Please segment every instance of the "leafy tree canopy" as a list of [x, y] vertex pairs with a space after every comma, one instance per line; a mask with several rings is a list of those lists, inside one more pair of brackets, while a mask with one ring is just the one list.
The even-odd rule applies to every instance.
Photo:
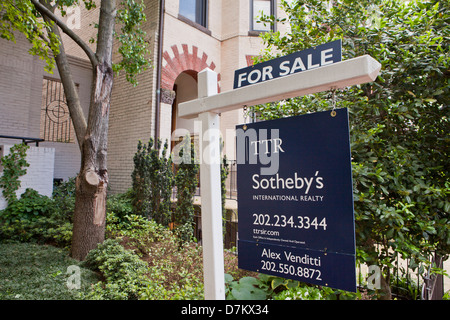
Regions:
[[[335, 0], [331, 6], [325, 1], [280, 1], [287, 14], [287, 18], [278, 20], [289, 24], [289, 33], [272, 32], [261, 35], [267, 48], [256, 61], [262, 61], [342, 38], [344, 60], [363, 55], [368, 53], [382, 64], [381, 72], [375, 82], [339, 90], [336, 94], [336, 107], [349, 107], [350, 121], [357, 246], [359, 258], [370, 264], [377, 264], [389, 267], [397, 254], [411, 258], [411, 266], [416, 268], [418, 261], [425, 261], [429, 253], [436, 251], [443, 256], [450, 252], [450, 194], [448, 145], [450, 89], [449, 85], [450, 67], [449, 43], [450, 37], [450, 5], [448, 1], [412, 1], [386, 0], [364, 1]], [[332, 100], [330, 91], [267, 105], [257, 106], [253, 109], [260, 119], [271, 119], [330, 109]], [[266, 23], [274, 22], [276, 17], [262, 17]]]

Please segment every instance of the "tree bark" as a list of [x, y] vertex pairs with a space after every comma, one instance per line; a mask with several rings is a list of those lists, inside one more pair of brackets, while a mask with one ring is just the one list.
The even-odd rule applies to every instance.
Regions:
[[97, 244], [103, 242], [104, 238], [106, 217], [106, 200], [108, 180], [107, 165], [107, 145], [110, 99], [113, 82], [112, 57], [113, 36], [116, 12], [115, 0], [102, 0], [100, 11], [98, 41], [96, 54], [98, 62], [93, 71], [93, 82], [87, 127], [81, 149], [81, 169], [76, 181], [76, 197], [74, 217], [71, 256], [78, 260], [84, 260], [89, 251], [96, 248]]
[[110, 99], [113, 82], [112, 53], [116, 12], [116, 0], [101, 0], [96, 54], [87, 45], [54, 14], [56, 6], [52, 6], [50, 0], [30, 0], [47, 22], [54, 21], [50, 30], [60, 37], [60, 28], [80, 46], [85, 51], [91, 62], [93, 69], [93, 83], [91, 93], [91, 98], [87, 123], [81, 107], [80, 100], [71, 73], [62, 41], [60, 45], [60, 52], [55, 52], [55, 59], [64, 89], [70, 113], [74, 126], [81, 153], [81, 164], [80, 171], [76, 179], [76, 197], [73, 224], [73, 231], [71, 257], [80, 260], [84, 260], [89, 251], [93, 249], [104, 240], [106, 213], [106, 198], [108, 182], [107, 163], [107, 145]]
[[385, 278], [382, 272], [380, 279], [381, 285], [381, 287], [378, 295], [378, 299], [381, 300], [392, 300], [392, 295], [390, 286], [389, 281], [390, 283], [390, 274], [388, 274]]
[[71, 256], [75, 259], [80, 260], [84, 260], [89, 251], [95, 248], [97, 244], [103, 242], [105, 230], [106, 192], [107, 183], [98, 180], [98, 185], [92, 185], [88, 178], [86, 179], [87, 175], [79, 174], [76, 180], [76, 196], [75, 209], [73, 221], [73, 232], [71, 252]]
[[113, 81], [113, 72], [111, 66], [106, 63], [97, 67], [94, 76], [95, 83], [92, 92], [90, 113], [88, 125], [81, 152], [82, 156], [81, 170], [76, 180], [76, 198], [73, 225], [73, 232], [71, 256], [78, 260], [84, 260], [89, 251], [93, 249], [104, 240], [106, 213], [106, 200], [108, 180], [107, 165], [107, 142], [110, 98]]

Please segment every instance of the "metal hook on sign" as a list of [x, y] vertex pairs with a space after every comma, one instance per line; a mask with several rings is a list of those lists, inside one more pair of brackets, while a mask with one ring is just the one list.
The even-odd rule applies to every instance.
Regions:
[[334, 117], [336, 116], [336, 110], [335, 112], [336, 106], [336, 87], [332, 87], [331, 89], [332, 97], [332, 106], [333, 108], [331, 112], [331, 116]]
[[244, 118], [244, 122], [243, 129], [244, 131], [247, 130], [247, 118], [248, 116], [247, 105], [244, 105], [243, 112]]

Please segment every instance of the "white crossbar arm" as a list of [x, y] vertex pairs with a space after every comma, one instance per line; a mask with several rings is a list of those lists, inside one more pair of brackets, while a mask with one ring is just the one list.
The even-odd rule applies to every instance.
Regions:
[[381, 64], [369, 55], [362, 56], [314, 69], [305, 71], [240, 88], [218, 94], [197, 99], [179, 104], [179, 117], [184, 118], [196, 118], [200, 113], [207, 112], [219, 113], [238, 109], [244, 106], [252, 106], [329, 90], [333, 88], [338, 89], [354, 85], [366, 83], [374, 81], [378, 75], [381, 68]]

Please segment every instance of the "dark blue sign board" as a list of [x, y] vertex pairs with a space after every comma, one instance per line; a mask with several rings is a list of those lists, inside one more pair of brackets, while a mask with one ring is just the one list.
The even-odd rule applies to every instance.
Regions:
[[351, 160], [349, 136], [348, 109], [336, 109], [334, 116], [328, 111], [275, 120], [247, 124], [245, 130], [242, 124], [236, 127], [237, 147], [238, 228], [238, 260], [239, 268], [344, 290], [356, 292], [355, 245]]
[[312, 69], [331, 64], [342, 61], [342, 47], [341, 40], [335, 40], [337, 41], [330, 42], [277, 58], [241, 69], [235, 71], [234, 82], [234, 89], [269, 80]]

